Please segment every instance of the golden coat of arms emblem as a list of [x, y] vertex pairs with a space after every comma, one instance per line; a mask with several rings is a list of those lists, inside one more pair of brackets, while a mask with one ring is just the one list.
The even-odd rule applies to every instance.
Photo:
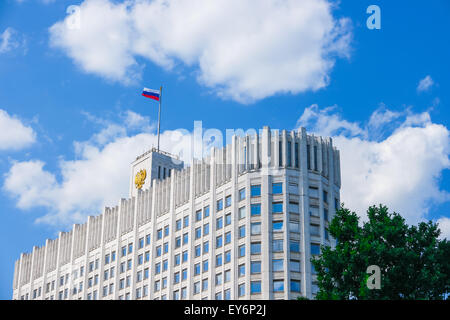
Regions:
[[137, 189], [141, 189], [145, 182], [146, 176], [146, 170], [144, 169], [138, 172], [135, 177], [135, 185]]

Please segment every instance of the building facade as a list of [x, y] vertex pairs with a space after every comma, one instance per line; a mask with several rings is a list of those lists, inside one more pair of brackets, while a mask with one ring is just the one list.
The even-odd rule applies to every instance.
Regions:
[[340, 203], [340, 168], [339, 151], [334, 148], [331, 139], [307, 134], [304, 128], [291, 132], [274, 130], [264, 127], [259, 134], [241, 137], [234, 136], [231, 144], [219, 149], [212, 149], [208, 157], [192, 161], [189, 167], [183, 168], [183, 163], [168, 154], [152, 150], [138, 157], [131, 166], [130, 198], [121, 200], [117, 206], [104, 208], [102, 215], [88, 217], [87, 223], [74, 225], [70, 232], [61, 232], [56, 240], [47, 240], [43, 247], [34, 247], [31, 253], [23, 253], [16, 262], [13, 284], [13, 299], [220, 299], [295, 299], [299, 296], [313, 297], [317, 289], [315, 275], [310, 260], [313, 255], [320, 253], [320, 245], [335, 246], [334, 240], [329, 237], [327, 227]]

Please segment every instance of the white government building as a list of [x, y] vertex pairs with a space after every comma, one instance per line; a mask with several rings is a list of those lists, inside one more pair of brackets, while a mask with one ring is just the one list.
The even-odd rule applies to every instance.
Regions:
[[87, 223], [74, 225], [70, 232], [60, 232], [56, 240], [47, 240], [43, 247], [35, 246], [31, 253], [23, 253], [16, 262], [13, 284], [13, 299], [85, 299], [90, 300], [107, 299], [295, 299], [300, 295], [311, 298], [318, 291], [310, 259], [320, 252], [320, 245], [334, 246], [336, 242], [328, 236], [327, 226], [339, 205], [340, 179], [339, 151], [334, 148], [331, 139], [307, 134], [304, 128], [292, 132], [273, 130], [265, 127], [256, 135], [239, 137], [233, 136], [232, 143], [220, 149], [214, 147], [208, 156], [187, 166], [170, 154], [153, 149], [141, 155], [132, 163], [130, 183], [130, 198], [121, 200], [117, 206], [104, 208], [102, 215], [88, 217]]

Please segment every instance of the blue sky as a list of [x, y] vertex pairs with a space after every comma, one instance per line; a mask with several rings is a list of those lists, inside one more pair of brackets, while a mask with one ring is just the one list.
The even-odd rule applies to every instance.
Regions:
[[[383, 202], [406, 217], [409, 223], [430, 219], [441, 222], [443, 231], [450, 235], [449, 109], [450, 99], [450, 42], [447, 35], [450, 4], [447, 0], [417, 1], [353, 1], [329, 2], [286, 1], [286, 9], [269, 0], [251, 4], [246, 1], [221, 1], [205, 7], [200, 1], [180, 1], [166, 8], [146, 0], [124, 7], [122, 1], [90, 0], [80, 1], [6, 0], [0, 2], [0, 213], [2, 217], [0, 228], [0, 299], [11, 298], [14, 262], [22, 252], [28, 252], [87, 216], [100, 213], [103, 205], [115, 205], [120, 197], [127, 197], [129, 161], [154, 143], [158, 104], [139, 96], [143, 87], [157, 88], [163, 84], [162, 146], [170, 150], [170, 131], [182, 128], [192, 132], [194, 120], [202, 120], [204, 128], [241, 128], [245, 130], [265, 126], [291, 130], [303, 125], [314, 133], [332, 136], [341, 153], [343, 181], [342, 200], [361, 215], [368, 204]], [[373, 3], [381, 8], [381, 30], [368, 30], [366, 8]], [[66, 9], [71, 5], [81, 5], [81, 24], [79, 29], [68, 29]]]

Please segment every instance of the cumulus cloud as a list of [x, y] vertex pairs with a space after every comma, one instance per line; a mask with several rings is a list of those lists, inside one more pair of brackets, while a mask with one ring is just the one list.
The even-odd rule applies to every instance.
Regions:
[[[345, 121], [338, 113], [332, 113], [333, 109], [328, 108], [321, 110], [314, 105], [306, 109], [299, 121], [297, 126], [304, 126], [318, 134], [332, 136], [335, 145], [340, 151], [341, 158], [342, 186], [341, 199], [345, 205], [364, 217], [368, 206], [381, 203], [388, 205], [390, 209], [400, 213], [406, 218], [409, 223], [416, 223], [426, 218], [431, 205], [450, 201], [450, 196], [448, 192], [439, 188], [439, 180], [443, 170], [450, 168], [450, 141], [449, 130], [444, 126], [432, 122], [429, 113], [414, 114], [409, 110], [402, 112], [395, 112], [388, 110], [376, 110], [366, 125]], [[387, 123], [401, 117], [402, 122], [390, 132], [386, 132], [382, 135], [372, 135], [372, 127], [381, 123]]]
[[25, 53], [26, 51], [26, 42], [25, 38], [21, 35], [14, 29], [10, 27], [8, 27], [2, 32], [4, 33], [0, 33], [0, 54], [6, 53], [12, 51], [16, 49], [23, 48]]
[[437, 222], [441, 231], [441, 233], [440, 238], [442, 239], [447, 238], [445, 239], [450, 240], [450, 218], [448, 217], [443, 217], [439, 219], [438, 218]]
[[[76, 223], [84, 222], [87, 216], [100, 213], [104, 206], [116, 206], [120, 199], [128, 196], [130, 164], [141, 152], [148, 150], [152, 146], [156, 145], [157, 137], [153, 132], [142, 132], [133, 130], [136, 121], [142, 125], [145, 118], [131, 111], [124, 114], [132, 117], [122, 117], [122, 122], [116, 123], [103, 120], [90, 116], [90, 120], [101, 123], [102, 129], [86, 141], [74, 141], [75, 159], [60, 159], [57, 172], [52, 172], [45, 168], [45, 162], [38, 160], [14, 162], [5, 176], [3, 190], [17, 200], [17, 207], [24, 210], [42, 207], [46, 209], [47, 214], [37, 218], [37, 222], [61, 227]], [[191, 155], [191, 135], [188, 131], [176, 130], [161, 133], [161, 147], [165, 150], [189, 159]], [[147, 121], [146, 126], [154, 127]]]
[[36, 135], [34, 131], [31, 127], [24, 125], [22, 121], [18, 118], [16, 116], [10, 115], [4, 110], [0, 109], [0, 151], [9, 150], [19, 150], [28, 147], [36, 141]]
[[428, 75], [426, 77], [420, 80], [418, 85], [417, 87], [417, 91], [420, 92], [428, 91], [434, 84], [434, 82], [432, 78]]
[[147, 0], [118, 2], [107, 0], [84, 0], [80, 6], [80, 28], [69, 28], [68, 24], [74, 16], [69, 16], [50, 27], [50, 42], [53, 47], [60, 48], [86, 72], [96, 74], [113, 81], [118, 81], [128, 84], [141, 78], [143, 65], [138, 59], [148, 60], [166, 70], [193, 69], [198, 82], [225, 98], [247, 103], [279, 93], [296, 93], [323, 88], [328, 84], [331, 71], [337, 57], [349, 57], [351, 37], [350, 22], [347, 18], [336, 19], [332, 12], [334, 4], [327, 0], [262, 0], [257, 2], [248, 0], [199, 0], [151, 1]]

